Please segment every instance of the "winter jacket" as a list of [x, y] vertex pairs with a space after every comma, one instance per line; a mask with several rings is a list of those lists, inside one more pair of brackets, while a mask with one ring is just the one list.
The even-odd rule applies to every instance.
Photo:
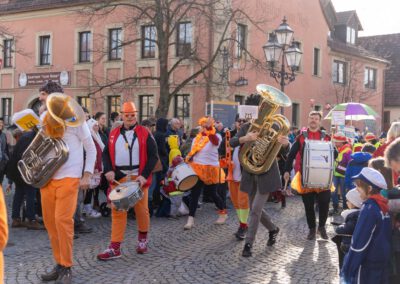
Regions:
[[156, 123], [156, 130], [154, 134], [154, 138], [155, 140], [157, 145], [159, 158], [162, 164], [164, 174], [168, 169], [169, 165], [168, 164], [168, 156], [166, 139], [167, 133], [168, 120], [164, 118], [159, 118]]
[[345, 219], [345, 223], [339, 226], [335, 229], [336, 234], [340, 235], [342, 237], [341, 240], [341, 246], [340, 248], [343, 253], [347, 253], [349, 251], [351, 244], [351, 239], [356, 226], [360, 211], [360, 209], [350, 209], [342, 211], [342, 215]]
[[335, 161], [335, 167], [334, 176], [344, 178], [346, 169], [351, 158], [352, 150], [350, 145], [349, 144], [345, 144], [339, 149], [338, 150], [338, 156]]
[[348, 191], [356, 186], [353, 183], [351, 178], [354, 176], [359, 174], [363, 168], [368, 166], [368, 162], [372, 157], [373, 156], [369, 153], [365, 152], [356, 152], [351, 155], [351, 159], [348, 165], [347, 166], [345, 174], [345, 187]]
[[32, 131], [30, 131], [23, 134], [22, 135], [18, 140], [15, 146], [14, 147], [13, 153], [8, 163], [7, 168], [6, 174], [7, 178], [13, 181], [18, 186], [25, 186], [27, 185], [22, 178], [17, 166], [19, 160], [21, 160], [23, 154], [28, 147], [31, 143], [36, 135], [36, 132]]
[[388, 210], [387, 201], [382, 197], [375, 195], [375, 199], [370, 198], [365, 201], [360, 212], [357, 224], [353, 235], [349, 252], [346, 254], [341, 272], [341, 276], [346, 283], [360, 283], [365, 284], [388, 283], [388, 275], [391, 250], [391, 222]]

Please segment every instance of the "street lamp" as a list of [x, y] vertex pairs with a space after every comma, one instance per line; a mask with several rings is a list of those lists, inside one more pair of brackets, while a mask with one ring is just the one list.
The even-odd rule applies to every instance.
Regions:
[[[300, 65], [302, 54], [301, 50], [299, 48], [299, 42], [293, 40], [293, 36], [294, 32], [287, 23], [286, 17], [284, 17], [283, 21], [275, 31], [269, 35], [269, 40], [263, 47], [266, 60], [270, 67], [270, 76], [273, 77], [280, 86], [283, 93], [284, 91], [284, 87], [295, 80], [295, 71], [297, 71]], [[281, 66], [280, 70], [275, 70], [275, 67], [281, 62]], [[283, 115], [283, 108], [281, 108], [281, 112]], [[286, 71], [287, 66], [290, 72]]]

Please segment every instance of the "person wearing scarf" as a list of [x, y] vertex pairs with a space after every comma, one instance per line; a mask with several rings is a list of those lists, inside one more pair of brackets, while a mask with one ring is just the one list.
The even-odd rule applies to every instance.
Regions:
[[194, 225], [194, 218], [197, 208], [198, 202], [201, 192], [205, 186], [209, 187], [211, 193], [216, 206], [217, 205], [219, 217], [215, 223], [220, 225], [225, 223], [227, 216], [226, 209], [222, 200], [216, 191], [219, 183], [225, 183], [225, 173], [219, 165], [219, 158], [218, 149], [222, 139], [221, 135], [217, 133], [214, 124], [214, 120], [210, 117], [202, 117], [198, 122], [199, 126], [201, 126], [201, 130], [194, 139], [192, 145], [191, 150], [187, 155], [186, 160], [200, 179], [193, 188], [192, 187], [189, 205], [189, 215], [187, 223], [184, 227], [185, 230], [190, 230]]
[[350, 248], [344, 259], [343, 266], [341, 272], [341, 283], [361, 283], [365, 284], [374, 283], [388, 283], [390, 257], [391, 255], [391, 222], [389, 212], [388, 201], [379, 193], [383, 189], [387, 189], [386, 181], [380, 172], [374, 169], [365, 167], [358, 175], [353, 177], [357, 186], [357, 190], [360, 194], [361, 199], [364, 200], [352, 238]]

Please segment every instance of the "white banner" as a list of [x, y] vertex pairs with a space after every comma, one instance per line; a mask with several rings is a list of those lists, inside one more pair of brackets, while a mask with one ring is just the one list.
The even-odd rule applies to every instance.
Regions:
[[244, 119], [257, 119], [258, 117], [258, 111], [259, 107], [257, 106], [239, 105], [238, 109], [239, 117], [239, 118]]

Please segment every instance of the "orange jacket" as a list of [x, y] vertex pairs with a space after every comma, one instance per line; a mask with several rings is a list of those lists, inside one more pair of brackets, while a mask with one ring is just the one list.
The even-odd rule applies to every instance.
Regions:
[[3, 251], [5, 248], [7, 243], [8, 237], [8, 229], [7, 218], [6, 205], [4, 199], [3, 191], [1, 185], [0, 187], [0, 283], [4, 283], [4, 268]]

